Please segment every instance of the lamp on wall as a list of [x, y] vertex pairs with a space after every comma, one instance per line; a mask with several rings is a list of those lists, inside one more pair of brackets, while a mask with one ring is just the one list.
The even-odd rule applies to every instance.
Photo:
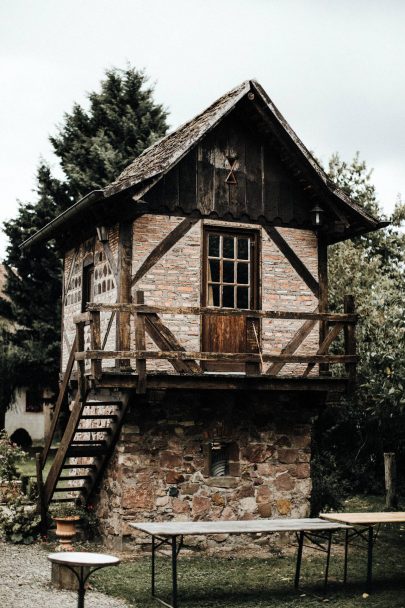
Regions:
[[310, 216], [312, 224], [316, 227], [318, 227], [322, 226], [324, 219], [324, 214], [325, 212], [319, 205], [315, 205], [310, 211]]
[[103, 243], [108, 241], [108, 229], [107, 227], [102, 225], [103, 226], [97, 226], [96, 231], [97, 229], [97, 234], [99, 241]]

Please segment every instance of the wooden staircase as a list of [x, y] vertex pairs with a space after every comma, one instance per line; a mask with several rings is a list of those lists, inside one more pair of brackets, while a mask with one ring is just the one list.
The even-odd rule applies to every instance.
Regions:
[[72, 346], [67, 366], [60, 389], [49, 434], [47, 436], [43, 452], [37, 461], [37, 471], [39, 494], [39, 510], [41, 514], [42, 526], [45, 530], [46, 514], [50, 504], [59, 502], [78, 503], [84, 506], [89, 503], [101, 480], [104, 471], [118, 439], [131, 392], [120, 393], [120, 400], [106, 399], [101, 390], [96, 388], [89, 389], [87, 379], [84, 375], [84, 365], [79, 361], [77, 375], [78, 387], [75, 399], [70, 407], [70, 414], [58, 448], [46, 478], [42, 474], [50, 454], [50, 450], [67, 395], [67, 390], [74, 366], [78, 340], [76, 339]]

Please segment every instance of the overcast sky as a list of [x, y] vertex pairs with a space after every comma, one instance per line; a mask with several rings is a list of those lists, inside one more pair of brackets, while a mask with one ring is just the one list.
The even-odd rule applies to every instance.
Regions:
[[[405, 195], [405, 0], [5, 0], [0, 1], [0, 222], [17, 214], [17, 200], [34, 200], [35, 173], [41, 156], [58, 168], [47, 139], [74, 102], [86, 103], [86, 92], [97, 89], [106, 67], [143, 67], [155, 83], [155, 99], [168, 107], [170, 126], [175, 127], [193, 116], [226, 91], [246, 79], [257, 78], [306, 146], [324, 163], [335, 150], [345, 159], [350, 160], [357, 150], [374, 170], [373, 177], [382, 206], [388, 214], [393, 207], [398, 193]], [[0, 237], [0, 260], [4, 255], [5, 239], [3, 233]]]

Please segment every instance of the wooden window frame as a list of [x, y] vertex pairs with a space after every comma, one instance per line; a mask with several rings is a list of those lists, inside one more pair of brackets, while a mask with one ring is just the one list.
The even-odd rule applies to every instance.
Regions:
[[[244, 310], [260, 310], [261, 306], [260, 287], [260, 229], [244, 228], [236, 228], [224, 226], [208, 225], [203, 225], [202, 273], [201, 306], [217, 309], [232, 310], [238, 309], [235, 307], [209, 306], [207, 302], [208, 290], [208, 243], [210, 234], [217, 234], [221, 236], [228, 235], [244, 237], [250, 237], [252, 241], [249, 264], [250, 268], [251, 283], [249, 283], [251, 290], [249, 308]], [[223, 259], [221, 255], [219, 259]], [[237, 282], [233, 284], [237, 285]]]
[[81, 284], [82, 288], [81, 311], [85, 313], [88, 300], [87, 301], [88, 289], [88, 278], [91, 272], [93, 277], [93, 289], [92, 298], [88, 301], [93, 301], [94, 295], [95, 274], [95, 270], [94, 259], [93, 255], [87, 255], [83, 261], [82, 272], [82, 277]]

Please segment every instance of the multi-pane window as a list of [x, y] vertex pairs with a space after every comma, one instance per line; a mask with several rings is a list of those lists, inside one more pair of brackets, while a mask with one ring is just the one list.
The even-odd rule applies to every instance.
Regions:
[[229, 308], [249, 309], [252, 307], [253, 283], [252, 247], [254, 236], [247, 234], [238, 234], [215, 232], [208, 232], [207, 237], [206, 277], [207, 305], [216, 307]]

